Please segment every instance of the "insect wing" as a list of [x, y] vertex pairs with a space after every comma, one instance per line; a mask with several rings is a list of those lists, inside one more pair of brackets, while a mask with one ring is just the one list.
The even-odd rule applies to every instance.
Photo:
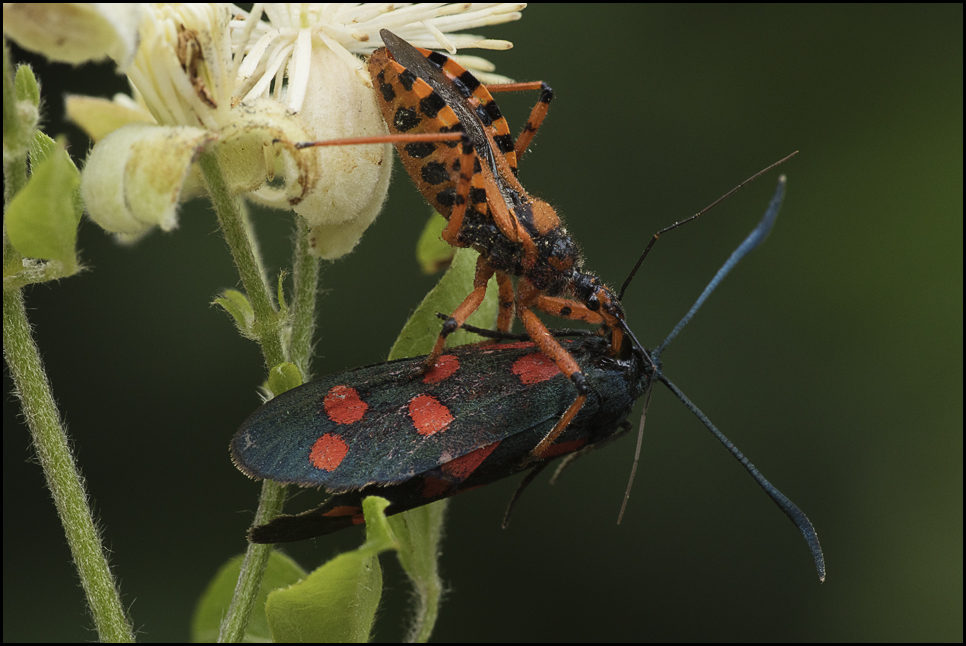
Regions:
[[[470, 378], [454, 373], [437, 383], [448, 383], [449, 402], [460, 413], [463, 424], [444, 431], [444, 448], [431, 467], [397, 483], [377, 483], [335, 494], [318, 508], [301, 514], [277, 517], [269, 523], [251, 528], [250, 539], [258, 544], [300, 541], [363, 523], [362, 500], [372, 494], [390, 500], [386, 515], [396, 514], [491, 483], [574, 452], [606, 443], [622, 428], [635, 401], [649, 381], [637, 356], [609, 357], [607, 340], [597, 337], [565, 343], [577, 359], [591, 383], [593, 392], [574, 420], [541, 459], [534, 456], [533, 449], [553, 427], [573, 398], [573, 387], [550, 360], [529, 343], [498, 345], [465, 346], [444, 356], [444, 363], [461, 360], [461, 369], [476, 371]], [[399, 372], [420, 364], [418, 359], [377, 365], [305, 385], [295, 391], [319, 384], [332, 388], [349, 383], [349, 376], [378, 377], [388, 393], [392, 392], [392, 380]], [[235, 437], [235, 446], [260, 435], [262, 428], [248, 421]], [[412, 444], [414, 426], [411, 421], [406, 430], [390, 436], [402, 445]], [[236, 464], [248, 458], [249, 450], [235, 448]], [[293, 458], [302, 465], [307, 442], [297, 442], [303, 446]], [[302, 435], [302, 431], [292, 434], [283, 428], [272, 428], [275, 435]], [[269, 409], [271, 402], [262, 408], [272, 416], [285, 412]], [[287, 470], [287, 460], [273, 468]], [[311, 396], [317, 403], [322, 388]], [[292, 449], [278, 443], [281, 452]], [[283, 480], [279, 475], [260, 476]], [[288, 444], [297, 444], [293, 436]], [[325, 433], [316, 429], [315, 436]], [[507, 382], [518, 384], [509, 388]]]
[[442, 53], [417, 48], [386, 31], [383, 35], [389, 51], [394, 59], [432, 88], [442, 101], [454, 111], [464, 130], [470, 137], [480, 156], [486, 160], [494, 175], [498, 174], [488, 134], [512, 167], [516, 165], [514, 142], [507, 123], [492, 95], [470, 72]]
[[529, 343], [466, 346], [444, 354], [432, 370], [422, 375], [417, 374], [423, 359], [407, 359], [358, 369], [305, 384], [269, 401], [246, 420], [232, 440], [231, 450], [236, 466], [250, 476], [309, 486], [321, 486], [332, 492], [360, 488], [369, 484], [396, 484], [513, 435], [552, 423], [573, 398], [572, 389], [551, 360]]
[[[493, 177], [500, 177], [496, 156], [501, 155], [513, 170], [516, 166], [513, 137], [493, 97], [473, 75], [443, 54], [416, 48], [385, 30], [382, 34], [388, 50], [377, 50], [369, 59], [369, 71], [378, 90], [376, 95], [387, 124], [394, 132], [412, 134], [463, 131], [469, 136], [479, 159], [488, 166]], [[449, 214], [455, 202], [458, 171], [453, 165], [457, 157], [457, 141], [396, 144], [401, 160], [427, 201], [444, 216]], [[481, 191], [475, 180], [474, 190]], [[486, 201], [481, 195], [475, 202]]]

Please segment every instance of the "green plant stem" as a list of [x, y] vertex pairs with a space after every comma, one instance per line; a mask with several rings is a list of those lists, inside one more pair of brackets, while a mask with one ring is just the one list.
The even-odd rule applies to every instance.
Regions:
[[[242, 641], [259, 591], [262, 580], [273, 546], [268, 545], [249, 543], [242, 563], [238, 581], [236, 585], [233, 597], [221, 626], [218, 643], [237, 643]], [[264, 480], [254, 523], [260, 524], [268, 521], [280, 514], [286, 495], [284, 486], [269, 480]]]
[[[254, 329], [268, 369], [286, 360], [281, 332], [282, 322], [273, 302], [261, 265], [257, 260], [248, 228], [235, 198], [229, 192], [216, 156], [208, 152], [201, 154], [199, 161], [217, 217], [255, 315]], [[240, 642], [244, 636], [271, 550], [269, 546], [249, 544], [243, 561], [240, 576], [230, 605], [222, 624], [218, 642]], [[272, 517], [280, 512], [284, 496], [283, 488], [270, 481], [264, 481], [256, 517]]]
[[[300, 219], [295, 262], [295, 298], [293, 306], [293, 348], [286, 352], [283, 331], [288, 321], [274, 306], [270, 289], [256, 250], [255, 240], [236, 199], [230, 195], [215, 154], [204, 153], [199, 160], [219, 221], [255, 315], [254, 329], [268, 369], [291, 358], [305, 373], [310, 349], [318, 275], [318, 260], [312, 256], [303, 240], [308, 238]], [[257, 596], [272, 547], [268, 545], [248, 544], [233, 598], [222, 624], [219, 642], [237, 642], [242, 640]], [[267, 522], [280, 514], [285, 498], [285, 487], [267, 479], [263, 484], [255, 519], [256, 525]]]
[[285, 324], [273, 304], [272, 293], [267, 284], [255, 254], [247, 228], [235, 198], [230, 194], [216, 156], [212, 153], [206, 152], [200, 156], [199, 161], [220, 226], [227, 242], [244, 288], [255, 314], [254, 331], [263, 353], [267, 370], [287, 360], [281, 330]]
[[293, 265], [294, 298], [292, 305], [292, 329], [290, 355], [291, 361], [297, 365], [302, 372], [303, 382], [311, 379], [310, 361], [312, 349], [312, 341], [315, 328], [315, 310], [319, 279], [319, 258], [312, 254], [309, 242], [309, 228], [304, 218], [298, 216]]
[[[3, 350], [31, 437], [59, 516], [101, 642], [133, 642], [133, 631], [125, 612], [94, 522], [80, 474], [75, 463], [27, 317], [21, 287], [9, 287], [5, 277], [3, 294]], [[27, 183], [28, 144], [36, 123], [20, 113], [15, 99], [14, 74], [5, 37], [2, 45], [3, 61], [4, 205], [8, 203]], [[30, 273], [21, 266], [22, 258], [11, 246], [4, 226], [3, 233], [3, 262], [5, 276], [8, 270], [17, 269], [19, 274]], [[42, 268], [32, 273], [42, 273]]]
[[3, 290], [3, 341], [4, 355], [10, 370], [36, 450], [59, 515], [101, 642], [133, 642], [133, 632], [126, 616], [96, 529], [80, 475], [76, 467], [42, 363], [27, 320], [21, 290]]
[[407, 639], [408, 643], [428, 643], [438, 617], [442, 584], [438, 579], [434, 581], [436, 585], [417, 591], [418, 599], [414, 623]]

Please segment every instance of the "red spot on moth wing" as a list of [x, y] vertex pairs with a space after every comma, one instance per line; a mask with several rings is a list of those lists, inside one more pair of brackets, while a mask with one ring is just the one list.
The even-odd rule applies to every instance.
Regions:
[[448, 428], [454, 418], [447, 407], [434, 397], [427, 395], [419, 395], [409, 401], [409, 414], [419, 434], [425, 436], [432, 435]]
[[362, 514], [362, 509], [357, 506], [338, 506], [324, 513], [323, 516], [328, 517], [335, 517], [354, 516]]
[[511, 369], [514, 374], [518, 376], [522, 383], [526, 385], [531, 385], [545, 381], [550, 379], [561, 373], [559, 369], [551, 359], [541, 352], [536, 352], [522, 357], [515, 361]]
[[442, 355], [437, 361], [435, 365], [424, 375], [423, 380], [424, 384], [433, 384], [445, 380], [454, 374], [459, 369], [460, 365], [458, 358], [453, 355]]
[[587, 440], [586, 438], [579, 439], [550, 446], [540, 457], [544, 459], [548, 459], [563, 455], [572, 453], [580, 449], [586, 444]]
[[368, 408], [368, 404], [362, 401], [356, 389], [342, 385], [337, 385], [329, 390], [324, 399], [324, 408], [329, 419], [338, 424], [349, 424], [361, 420]]
[[470, 476], [482, 463], [499, 445], [501, 441], [497, 441], [441, 465], [441, 470], [448, 475], [461, 482]]
[[309, 456], [310, 463], [315, 467], [324, 471], [331, 472], [337, 469], [348, 453], [349, 448], [345, 441], [339, 436], [334, 434], [325, 434], [316, 440], [312, 445]]

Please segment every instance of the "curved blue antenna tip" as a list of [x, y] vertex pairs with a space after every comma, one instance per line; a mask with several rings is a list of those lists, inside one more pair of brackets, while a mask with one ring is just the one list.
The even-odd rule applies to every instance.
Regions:
[[804, 512], [767, 480], [741, 451], [721, 432], [714, 425], [706, 415], [699, 409], [671, 382], [663, 374], [659, 373], [655, 376], [697, 417], [743, 466], [778, 507], [783, 511], [802, 533], [812, 554], [820, 582], [824, 582], [826, 575], [824, 556], [814, 527]]
[[777, 217], [785, 195], [786, 178], [783, 174], [779, 179], [777, 188], [769, 205], [762, 219], [756, 227], [733, 253], [713, 278], [688, 312], [675, 327], [662, 344], [651, 353], [656, 362], [664, 350], [690, 320], [705, 301], [738, 262], [753, 249], [761, 244], [767, 237]]

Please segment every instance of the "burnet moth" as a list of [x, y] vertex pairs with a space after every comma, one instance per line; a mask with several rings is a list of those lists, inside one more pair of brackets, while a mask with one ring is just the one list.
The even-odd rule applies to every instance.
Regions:
[[769, 482], [661, 370], [660, 355], [737, 262], [765, 239], [777, 216], [784, 194], [784, 176], [762, 220], [719, 270], [688, 313], [657, 349], [646, 351], [627, 327], [619, 354], [612, 355], [607, 337], [591, 336], [561, 341], [586, 375], [590, 390], [585, 404], [547, 450], [535, 451], [573, 402], [574, 387], [551, 360], [531, 343], [480, 344], [447, 350], [431, 370], [415, 377], [414, 370], [425, 358], [403, 359], [332, 375], [285, 392], [256, 410], [243, 424], [230, 443], [235, 466], [252, 478], [323, 488], [333, 494], [321, 507], [298, 515], [281, 516], [250, 530], [250, 540], [259, 543], [289, 542], [315, 537], [362, 523], [362, 499], [375, 494], [390, 500], [386, 514], [396, 514], [528, 470], [535, 474], [554, 459], [598, 448], [630, 430], [627, 419], [637, 399], [648, 392], [656, 381], [664, 384], [715, 435], [805, 536], [821, 581], [825, 576], [824, 558], [815, 530], [803, 512]]

